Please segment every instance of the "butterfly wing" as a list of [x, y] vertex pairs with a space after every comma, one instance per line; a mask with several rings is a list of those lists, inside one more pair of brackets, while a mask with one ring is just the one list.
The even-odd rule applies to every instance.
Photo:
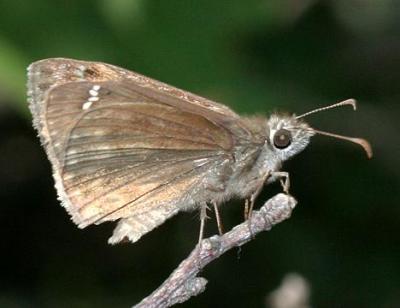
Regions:
[[82, 227], [95, 223], [123, 218], [141, 217], [136, 235], [129, 238], [135, 240], [183, 208], [193, 206], [201, 200], [198, 191], [208, 185], [207, 179], [210, 172], [218, 173], [230, 163], [234, 144], [249, 135], [236, 114], [226, 107], [129, 71], [105, 64], [64, 59], [47, 59], [30, 65], [28, 76], [30, 106], [39, 135], [51, 161], [59, 197], [75, 223]]

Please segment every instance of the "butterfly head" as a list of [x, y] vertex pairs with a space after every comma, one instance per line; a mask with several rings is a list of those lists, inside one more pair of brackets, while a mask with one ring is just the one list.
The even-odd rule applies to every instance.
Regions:
[[372, 149], [369, 143], [364, 139], [344, 136], [323, 131], [318, 130], [311, 127], [305, 122], [303, 120], [304, 117], [314, 113], [338, 107], [340, 106], [351, 105], [355, 111], [356, 107], [356, 102], [352, 98], [329, 106], [316, 109], [301, 115], [300, 116], [284, 114], [272, 114], [268, 120], [268, 143], [279, 158], [282, 161], [286, 160], [303, 150], [308, 144], [311, 137], [316, 134], [328, 136], [352, 142], [361, 145], [370, 159], [372, 156]]
[[315, 133], [313, 129], [308, 124], [302, 120], [298, 119], [293, 115], [283, 114], [275, 114], [277, 113], [271, 115], [268, 121], [268, 128], [269, 132], [268, 137], [268, 143], [279, 158], [282, 161], [286, 160], [300, 152], [308, 145], [310, 139]]

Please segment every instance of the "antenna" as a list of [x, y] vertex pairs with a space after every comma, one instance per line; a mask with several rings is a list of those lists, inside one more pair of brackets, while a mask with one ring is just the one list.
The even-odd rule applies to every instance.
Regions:
[[298, 116], [296, 116], [296, 119], [302, 118], [309, 115], [334, 108], [343, 106], [350, 105], [353, 107], [353, 110], [356, 110], [356, 100], [354, 99], [348, 99], [325, 107], [321, 107], [310, 111]]
[[[318, 134], [323, 135], [352, 142], [361, 146], [367, 154], [368, 158], [372, 158], [373, 154], [372, 148], [370, 144], [367, 140], [360, 138], [350, 137], [332, 133], [318, 130], [311, 128], [309, 129]], [[353, 110], [356, 110], [356, 99], [349, 99], [324, 107], [318, 108], [305, 113], [299, 116], [296, 116], [296, 119], [302, 118], [309, 115], [323, 111], [338, 107], [345, 106], [349, 105], [353, 107]]]
[[372, 148], [370, 144], [367, 140], [361, 138], [357, 138], [340, 135], [323, 131], [317, 130], [313, 128], [311, 128], [311, 130], [318, 134], [327, 136], [332, 137], [338, 139], [346, 140], [352, 142], [361, 146], [367, 154], [368, 158], [372, 158], [373, 154]]

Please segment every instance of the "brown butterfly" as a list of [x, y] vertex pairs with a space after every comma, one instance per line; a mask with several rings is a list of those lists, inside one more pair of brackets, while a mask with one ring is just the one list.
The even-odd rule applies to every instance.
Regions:
[[306, 115], [340, 105], [356, 105], [352, 99], [299, 116], [284, 114], [272, 114], [269, 118], [259, 117], [241, 117], [225, 106], [124, 69], [103, 63], [54, 58], [35, 62], [28, 67], [28, 95], [35, 126], [51, 162], [59, 198], [73, 220], [80, 228], [108, 221], [120, 220], [109, 242], [113, 244], [128, 238], [132, 243], [179, 212], [200, 208], [205, 209], [208, 204], [218, 205], [234, 196], [249, 200], [252, 205], [263, 185], [285, 177], [284, 188], [289, 189], [288, 173], [279, 171], [283, 162], [304, 149], [313, 135], [319, 133], [353, 141], [363, 146], [369, 156], [373, 155], [369, 144], [363, 139], [345, 137], [315, 130], [301, 119]]

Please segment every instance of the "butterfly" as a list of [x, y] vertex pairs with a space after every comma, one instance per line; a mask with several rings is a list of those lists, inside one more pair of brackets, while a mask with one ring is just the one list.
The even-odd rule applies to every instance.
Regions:
[[[362, 139], [345, 137], [315, 130], [302, 120], [304, 116], [274, 113], [268, 117], [242, 117], [223, 105], [130, 71], [109, 64], [60, 58], [51, 58], [32, 63], [28, 69], [28, 97], [34, 125], [51, 163], [56, 187], [60, 201], [79, 228], [108, 221], [119, 221], [108, 243], [114, 244], [127, 239], [134, 243], [147, 233], [181, 211], [188, 211], [199, 208], [205, 209], [208, 204], [213, 204], [216, 210], [220, 204], [234, 197], [248, 200], [252, 205], [264, 185], [281, 178], [286, 191], [289, 185], [288, 173], [280, 171], [283, 162], [304, 149], [313, 135], [319, 133], [353, 141], [362, 145], [370, 156], [372, 152], [368, 142]], [[305, 115], [340, 105], [356, 105], [352, 99], [310, 112]]]

